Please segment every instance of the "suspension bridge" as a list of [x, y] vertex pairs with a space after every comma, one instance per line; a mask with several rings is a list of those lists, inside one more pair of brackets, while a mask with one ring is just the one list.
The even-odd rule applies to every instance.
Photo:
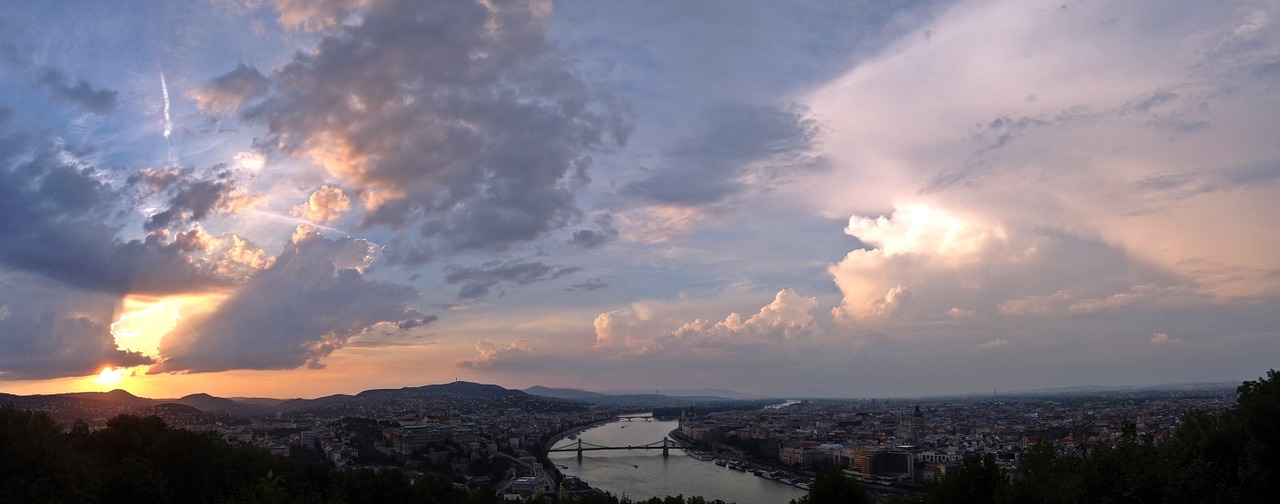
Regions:
[[661, 440], [642, 445], [614, 446], [604, 446], [591, 443], [585, 442], [580, 439], [575, 443], [549, 449], [548, 452], [576, 452], [579, 459], [583, 458], [583, 453], [587, 451], [616, 450], [653, 450], [660, 449], [664, 457], [669, 456], [669, 450], [672, 448], [681, 448], [682, 446], [677, 442], [666, 437]]

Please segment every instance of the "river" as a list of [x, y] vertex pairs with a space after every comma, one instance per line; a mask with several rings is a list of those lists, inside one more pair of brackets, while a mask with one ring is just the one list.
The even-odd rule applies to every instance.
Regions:
[[[659, 450], [586, 451], [580, 463], [575, 452], [557, 452], [549, 455], [565, 476], [575, 476], [600, 489], [636, 500], [672, 495], [701, 496], [709, 500], [715, 499], [742, 504], [784, 504], [805, 494], [804, 490], [756, 476], [748, 472], [740, 472], [687, 456], [683, 450], [673, 449], [665, 459]], [[635, 446], [659, 441], [679, 425], [674, 421], [619, 420], [591, 428], [578, 435], [584, 442], [604, 446]], [[556, 447], [576, 445], [576, 440], [561, 439]]]

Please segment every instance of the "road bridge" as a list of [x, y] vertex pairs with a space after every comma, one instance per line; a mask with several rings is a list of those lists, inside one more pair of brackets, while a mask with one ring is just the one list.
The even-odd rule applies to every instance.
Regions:
[[669, 456], [669, 450], [672, 448], [682, 448], [679, 443], [665, 436], [661, 441], [640, 445], [616, 446], [604, 446], [586, 442], [579, 439], [576, 444], [571, 444], [553, 448], [548, 450], [548, 453], [555, 452], [576, 452], [579, 460], [583, 457], [583, 453], [589, 451], [616, 450], [650, 450], [661, 449], [664, 457]]

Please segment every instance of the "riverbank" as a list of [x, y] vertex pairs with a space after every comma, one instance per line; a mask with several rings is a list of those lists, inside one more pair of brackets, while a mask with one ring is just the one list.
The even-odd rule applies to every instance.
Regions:
[[[783, 466], [774, 462], [762, 460], [732, 448], [722, 446], [713, 446], [705, 451], [710, 459], [699, 459], [700, 461], [710, 463], [719, 467], [751, 474], [762, 479], [796, 487], [801, 490], [809, 491], [816, 475], [811, 471], [800, 470], [796, 468]], [[686, 451], [692, 454], [697, 443], [684, 437], [675, 429], [669, 433], [669, 436], [688, 447]]]
[[[742, 504], [785, 504], [804, 495], [803, 490], [739, 471], [731, 471], [686, 455], [687, 448], [671, 448], [669, 457], [663, 457], [657, 450], [610, 450], [588, 451], [580, 461], [573, 451], [550, 453], [551, 460], [562, 467], [565, 478], [575, 477], [602, 491], [636, 500], [673, 495], [699, 495], [709, 500], [715, 499]], [[630, 422], [624, 420], [590, 428], [580, 435], [584, 443], [600, 446], [633, 446], [650, 445], [666, 436], [680, 444], [681, 438], [670, 433], [678, 425], [676, 421]], [[566, 446], [565, 441], [560, 441], [557, 446]]]

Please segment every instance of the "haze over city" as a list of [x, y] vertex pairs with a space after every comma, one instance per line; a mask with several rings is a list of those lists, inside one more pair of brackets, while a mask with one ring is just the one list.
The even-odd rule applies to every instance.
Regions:
[[304, 397], [462, 380], [521, 388], [538, 385], [598, 390], [729, 389], [753, 395], [872, 397], [975, 393], [1055, 387], [1239, 381], [1263, 375], [1280, 354], [1280, 49], [1276, 2], [945, 1], [893, 2], [449, 2], [334, 0], [216, 0], [205, 2], [20, 2], [0, 14], [0, 392], [27, 394], [122, 388], [140, 396]]

